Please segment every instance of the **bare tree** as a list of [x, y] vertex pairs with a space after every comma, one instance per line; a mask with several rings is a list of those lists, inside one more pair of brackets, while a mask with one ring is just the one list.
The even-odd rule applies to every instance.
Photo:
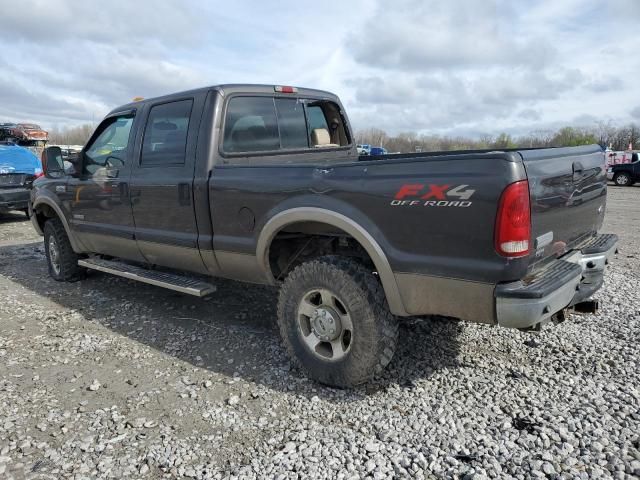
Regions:
[[611, 121], [607, 122], [600, 121], [595, 126], [594, 133], [597, 138], [599, 144], [605, 146], [609, 146], [612, 142], [617, 132], [616, 127], [612, 125]]
[[91, 124], [85, 124], [74, 127], [58, 128], [52, 129], [49, 133], [49, 144], [68, 145], [84, 145], [88, 140], [95, 128], [95, 125]]

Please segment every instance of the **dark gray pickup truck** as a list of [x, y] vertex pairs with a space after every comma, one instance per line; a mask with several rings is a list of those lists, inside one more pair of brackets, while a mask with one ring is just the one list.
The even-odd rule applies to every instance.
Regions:
[[278, 321], [285, 347], [311, 377], [329, 385], [350, 386], [367, 380], [388, 365], [395, 351], [400, 317], [433, 314], [506, 327], [532, 330], [551, 320], [562, 320], [567, 309], [586, 311], [595, 305], [589, 298], [602, 285], [604, 267], [616, 249], [617, 236], [598, 233], [604, 218], [607, 187], [604, 154], [599, 146], [536, 150], [462, 151], [358, 157], [348, 119], [338, 98], [324, 91], [280, 86], [220, 85], [137, 102], [116, 108], [102, 121], [72, 166], [62, 164], [59, 148], [50, 148], [42, 155], [46, 176], [34, 182], [31, 198], [32, 222], [44, 238], [50, 275], [58, 281], [75, 281], [89, 268], [195, 295], [207, 295], [216, 288], [209, 282], [213, 276], [279, 286]]

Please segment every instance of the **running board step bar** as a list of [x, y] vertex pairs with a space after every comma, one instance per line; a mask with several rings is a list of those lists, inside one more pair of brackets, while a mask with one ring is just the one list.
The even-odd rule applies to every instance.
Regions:
[[215, 286], [195, 278], [147, 269], [133, 265], [115, 261], [110, 261], [97, 258], [78, 259], [78, 265], [86, 268], [108, 273], [118, 276], [141, 282], [200, 297], [207, 295], [216, 291]]

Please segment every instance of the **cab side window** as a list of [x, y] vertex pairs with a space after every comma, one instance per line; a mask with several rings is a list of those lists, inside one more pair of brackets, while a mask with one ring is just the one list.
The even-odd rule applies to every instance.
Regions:
[[150, 111], [145, 129], [141, 157], [141, 165], [181, 165], [185, 163], [188, 130], [193, 100], [182, 100], [153, 106]]
[[83, 166], [83, 174], [94, 176], [107, 176], [108, 169], [116, 169], [125, 166], [127, 159], [127, 153], [133, 121], [133, 116], [120, 116], [110, 118], [104, 121], [98, 128], [98, 134], [88, 148], [85, 150]]

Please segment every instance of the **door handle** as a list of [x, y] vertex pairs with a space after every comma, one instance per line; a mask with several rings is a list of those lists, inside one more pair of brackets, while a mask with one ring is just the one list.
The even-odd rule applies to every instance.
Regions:
[[574, 182], [579, 179], [580, 179], [583, 173], [584, 169], [584, 168], [580, 162], [573, 162], [572, 166], [573, 174], [573, 180]]
[[139, 189], [130, 189], [129, 187], [129, 196], [130, 202], [132, 206], [136, 205], [140, 202], [141, 194], [141, 190]]
[[317, 174], [322, 175], [327, 175], [333, 172], [333, 168], [316, 168], [315, 171]]
[[189, 206], [191, 203], [190, 192], [190, 188], [189, 184], [185, 183], [181, 183], [178, 187], [179, 191], [179, 204], [182, 206]]

